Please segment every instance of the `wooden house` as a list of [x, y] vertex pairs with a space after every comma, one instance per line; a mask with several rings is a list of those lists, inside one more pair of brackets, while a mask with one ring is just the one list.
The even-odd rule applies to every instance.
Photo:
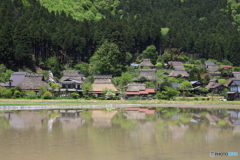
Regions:
[[47, 90], [51, 90], [52, 89], [49, 85], [49, 84], [44, 81], [44, 77], [43, 74], [38, 74], [26, 73], [25, 77], [24, 78], [17, 86], [20, 86], [21, 87], [23, 91], [32, 91], [39, 92], [40, 90], [40, 86], [42, 86], [46, 88]]
[[221, 71], [220, 73], [218, 66], [219, 67], [218, 65], [213, 62], [209, 61], [207, 62], [205, 62], [205, 66], [209, 75], [213, 76], [216, 75], [221, 75]]
[[116, 91], [118, 91], [114, 85], [113, 85], [111, 81], [112, 75], [97, 75], [95, 76], [94, 77], [94, 83], [92, 85], [92, 91], [91, 93], [95, 94], [96, 97], [101, 96], [99, 95], [103, 94], [104, 89], [105, 90], [109, 90], [113, 91], [117, 94], [118, 92]]
[[139, 69], [139, 74], [134, 80], [134, 81], [139, 82], [141, 82], [141, 77], [145, 77], [146, 81], [154, 81], [158, 80], [158, 78], [155, 74], [155, 69], [141, 69], [140, 71]]
[[146, 96], [150, 94], [150, 95], [154, 95], [156, 93], [154, 88], [146, 88], [146, 84], [128, 84], [127, 87], [126, 94], [128, 97], [135, 96]]
[[229, 85], [230, 90], [231, 91], [227, 92], [228, 96], [228, 99], [231, 100], [239, 100], [240, 98], [240, 80], [233, 80]]
[[[60, 78], [60, 83], [61, 87], [60, 91], [63, 92], [74, 93], [72, 92], [79, 93], [79, 95], [82, 91], [82, 89], [81, 88], [84, 83], [83, 82], [83, 78], [84, 78], [82, 74], [81, 74], [76, 70], [64, 70], [63, 73], [63, 75], [61, 79]], [[59, 89], [54, 90], [56, 91]]]

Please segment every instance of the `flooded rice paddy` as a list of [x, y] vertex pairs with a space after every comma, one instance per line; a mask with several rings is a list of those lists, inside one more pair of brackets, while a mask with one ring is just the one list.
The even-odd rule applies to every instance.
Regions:
[[182, 159], [186, 160], [219, 159], [231, 159], [235, 160], [240, 159], [240, 155], [230, 157], [220, 156], [210, 157], [210, 152], [237, 152], [240, 154], [240, 110], [236, 109], [221, 109], [177, 108], [165, 107], [159, 108], [136, 107], [134, 108], [125, 108], [85, 109], [69, 110], [71, 109], [51, 110], [46, 110], [0, 111], [0, 159], [9, 160], [69, 160], [149, 160], [175, 160]]

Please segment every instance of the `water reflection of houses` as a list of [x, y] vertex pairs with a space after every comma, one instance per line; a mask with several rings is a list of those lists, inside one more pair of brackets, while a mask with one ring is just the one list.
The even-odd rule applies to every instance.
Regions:
[[75, 129], [81, 127], [85, 122], [85, 121], [80, 115], [81, 110], [62, 110], [58, 111], [60, 112], [59, 120], [61, 123], [63, 128], [66, 129]]
[[116, 111], [110, 111], [112, 112], [97, 110], [93, 110], [92, 113], [92, 117], [94, 121], [93, 124], [93, 126], [98, 127], [100, 127], [107, 128], [112, 126], [111, 120], [115, 115], [118, 112]]
[[22, 111], [18, 113], [5, 113], [0, 115], [0, 117], [6, 117], [9, 121], [9, 125], [10, 123], [11, 128], [18, 129], [32, 128], [37, 129], [41, 129], [43, 125], [43, 120], [48, 117], [48, 113], [43, 114], [39, 114], [39, 112], [37, 111]]
[[238, 110], [234, 110], [230, 111], [226, 111], [230, 114], [230, 120], [232, 123], [233, 129], [233, 133], [240, 133], [240, 111]]
[[125, 109], [127, 113], [126, 117], [127, 115], [127, 119], [139, 120], [143, 120], [146, 119], [146, 115], [154, 114], [155, 113], [155, 109], [141, 108], [127, 108]]

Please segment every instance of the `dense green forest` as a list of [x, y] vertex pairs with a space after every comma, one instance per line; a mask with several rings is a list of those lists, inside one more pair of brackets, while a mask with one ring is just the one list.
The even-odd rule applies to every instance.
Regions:
[[[138, 61], [139, 57], [151, 58], [152, 62], [161, 61], [165, 54], [170, 54], [170, 59], [177, 57], [192, 57], [198, 59], [215, 59], [219, 61], [227, 60], [231, 62], [236, 66], [240, 66], [240, 39], [239, 35], [240, 13], [240, 3], [236, 0], [146, 0], [90, 0], [21, 0], [0, 0], [0, 64], [4, 64], [8, 68], [13, 70], [24, 69], [30, 69], [34, 71], [37, 67], [44, 69], [53, 68], [54, 74], [66, 64], [71, 67], [81, 62], [90, 63], [91, 74], [100, 73], [104, 74], [109, 73], [115, 75], [120, 75], [129, 63]], [[151, 53], [151, 49], [156, 50]]]

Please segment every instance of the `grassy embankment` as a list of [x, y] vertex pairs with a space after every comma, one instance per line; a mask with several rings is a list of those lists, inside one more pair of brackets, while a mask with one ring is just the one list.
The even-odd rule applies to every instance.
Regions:
[[65, 105], [95, 105], [114, 104], [163, 104], [177, 104], [206, 105], [239, 105], [240, 108], [240, 101], [219, 101], [219, 97], [217, 98], [212, 99], [214, 100], [193, 100], [192, 98], [188, 98], [182, 99], [178, 98], [175, 100], [93, 100], [73, 99], [51, 100], [35, 99], [36, 100], [26, 99], [0, 99], [0, 106], [31, 106], [29, 105], [41, 106], [52, 105], [50, 106], [56, 105], [60, 106]]

